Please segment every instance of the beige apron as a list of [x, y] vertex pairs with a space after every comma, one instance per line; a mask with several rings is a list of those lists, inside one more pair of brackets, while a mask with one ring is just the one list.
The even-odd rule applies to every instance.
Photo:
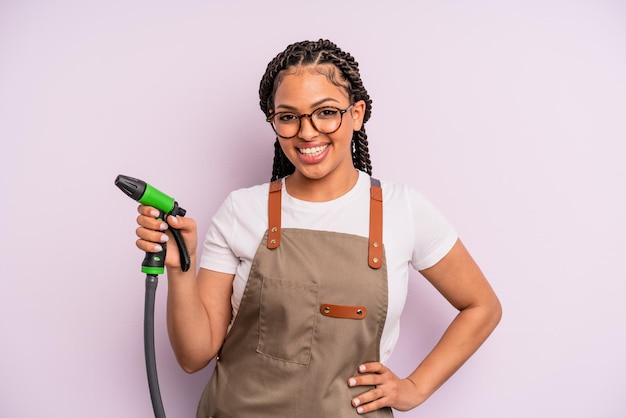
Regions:
[[[370, 214], [370, 238], [347, 234], [303, 229], [281, 229], [281, 181], [271, 183], [269, 198], [269, 227], [257, 251], [235, 321], [220, 351], [214, 372], [201, 397], [197, 413], [200, 418], [323, 418], [359, 417], [351, 403], [352, 398], [372, 387], [363, 386], [351, 388], [346, 384], [349, 378], [358, 374], [357, 369], [360, 364], [380, 360], [380, 340], [387, 313], [387, 276], [382, 239], [382, 191], [377, 180], [372, 179]], [[392, 417], [391, 408], [386, 408], [364, 415], [370, 417]]]

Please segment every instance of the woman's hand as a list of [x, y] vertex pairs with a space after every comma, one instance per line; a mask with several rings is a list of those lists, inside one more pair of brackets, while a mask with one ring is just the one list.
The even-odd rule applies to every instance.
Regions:
[[397, 376], [387, 367], [379, 362], [364, 363], [359, 368], [360, 375], [353, 377], [348, 380], [349, 387], [364, 386], [375, 386], [374, 388], [352, 399], [352, 404], [360, 415], [385, 407], [390, 407], [402, 411], [407, 411], [419, 405], [424, 400], [419, 398], [416, 387], [410, 379], [401, 379]]
[[191, 256], [195, 256], [197, 245], [197, 232], [196, 223], [193, 219], [184, 217], [168, 216], [166, 221], [158, 219], [159, 215], [159, 210], [148, 206], [141, 205], [137, 208], [140, 215], [136, 218], [139, 226], [136, 230], [136, 234], [139, 239], [136, 242], [137, 247], [143, 251], [148, 252], [158, 252], [162, 250], [162, 245], [171, 241], [170, 247], [166, 254], [166, 258], [165, 263], [167, 267], [174, 268], [181, 266], [179, 252], [169, 228], [172, 227], [180, 230], [183, 239]]

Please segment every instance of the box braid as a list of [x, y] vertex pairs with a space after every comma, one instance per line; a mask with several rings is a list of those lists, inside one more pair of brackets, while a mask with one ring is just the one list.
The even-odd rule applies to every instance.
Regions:
[[[261, 109], [268, 118], [273, 113], [274, 95], [287, 69], [294, 67], [301, 66], [331, 64], [340, 72], [343, 80], [337, 80], [333, 71], [327, 72], [321, 71], [332, 83], [347, 89], [352, 104], [362, 99], [366, 105], [363, 124], [360, 130], [353, 133], [352, 144], [352, 158], [354, 167], [371, 175], [372, 169], [368, 146], [367, 136], [364, 125], [370, 119], [372, 102], [362, 82], [359, 71], [358, 64], [350, 54], [343, 51], [329, 40], [321, 39], [317, 41], [304, 41], [291, 44], [284, 51], [280, 53], [269, 63], [260, 83], [259, 93]], [[277, 136], [274, 146], [275, 150], [272, 174], [272, 181], [293, 173], [295, 168], [282, 151]]]

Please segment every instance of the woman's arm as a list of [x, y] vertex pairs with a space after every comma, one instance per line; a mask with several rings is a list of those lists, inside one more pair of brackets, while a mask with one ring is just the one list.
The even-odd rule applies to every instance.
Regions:
[[409, 377], [416, 387], [418, 397], [424, 400], [433, 393], [450, 377], [457, 371], [482, 344], [495, 328], [501, 319], [502, 309], [499, 300], [483, 274], [462, 243], [458, 240], [450, 253], [434, 266], [421, 272], [433, 285], [459, 312], [436, 346]]
[[194, 273], [186, 272], [173, 268], [168, 268], [168, 278], [167, 323], [170, 342], [180, 365], [188, 373], [192, 373], [202, 369], [216, 356], [225, 338], [231, 318], [231, 302], [232, 286], [234, 275], [207, 270], [201, 268], [196, 279]]
[[433, 285], [459, 312], [434, 348], [411, 374], [405, 379], [400, 379], [382, 364], [377, 362], [364, 364], [359, 370], [362, 374], [350, 379], [349, 386], [376, 385], [376, 388], [364, 393], [353, 399], [353, 404], [361, 414], [387, 406], [402, 410], [408, 410], [420, 405], [460, 368], [488, 337], [500, 321], [502, 311], [499, 300], [480, 269], [461, 242], [457, 241], [447, 255], [435, 265], [421, 272]]
[[178, 362], [186, 372], [191, 373], [203, 368], [215, 357], [224, 340], [231, 317], [231, 298], [234, 275], [203, 269], [196, 275], [197, 228], [194, 219], [183, 217], [168, 217], [167, 222], [157, 219], [159, 212], [150, 207], [140, 206], [137, 221], [140, 226], [136, 231], [138, 238], [137, 247], [148, 252], [160, 251], [159, 247], [162, 243], [170, 241], [171, 235], [167, 228], [172, 227], [179, 229], [188, 248], [191, 259], [191, 266], [187, 272], [182, 272], [178, 251], [171, 242], [165, 261], [168, 279], [167, 322], [169, 338]]

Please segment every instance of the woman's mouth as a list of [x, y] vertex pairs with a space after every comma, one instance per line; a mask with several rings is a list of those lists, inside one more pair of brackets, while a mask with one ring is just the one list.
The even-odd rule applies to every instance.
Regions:
[[327, 149], [329, 145], [327, 143], [326, 145], [304, 148], [297, 148], [299, 153], [305, 156], [312, 157], [318, 156], [319, 155]]

